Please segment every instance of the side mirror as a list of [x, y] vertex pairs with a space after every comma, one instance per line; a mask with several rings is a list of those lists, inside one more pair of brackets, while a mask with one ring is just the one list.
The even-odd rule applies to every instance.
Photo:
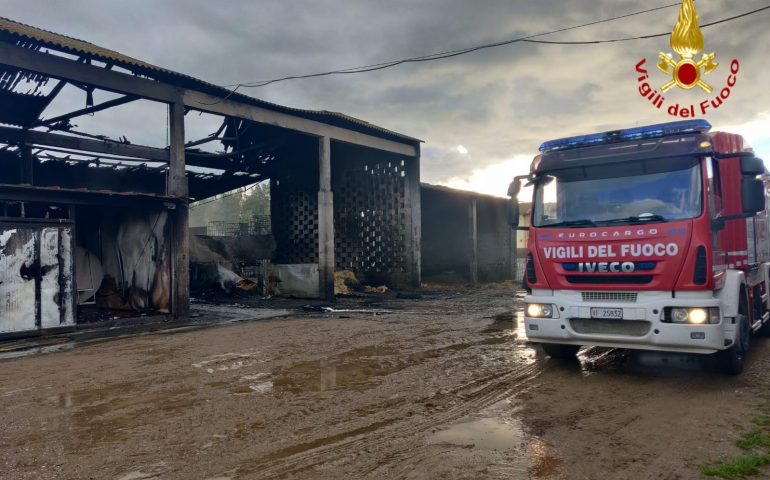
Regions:
[[520, 208], [517, 197], [521, 190], [522, 184], [522, 180], [530, 178], [526, 175], [524, 176], [518, 176], [513, 179], [509, 186], [507, 194], [510, 197], [508, 205], [508, 220], [509, 224], [512, 228], [516, 228], [519, 226], [520, 216]]
[[516, 228], [519, 226], [520, 214], [520, 210], [518, 201], [515, 197], [509, 199], [508, 206], [508, 220], [509, 224], [512, 228]]
[[765, 173], [765, 168], [764, 163], [761, 159], [754, 156], [746, 156], [740, 158], [741, 164], [741, 171], [743, 175], [755, 176]]
[[508, 190], [507, 195], [512, 198], [514, 198], [520, 193], [521, 187], [521, 179], [520, 177], [516, 177], [510, 184]]
[[765, 187], [763, 181], [755, 178], [747, 177], [742, 178], [742, 204], [744, 213], [752, 215], [765, 210]]

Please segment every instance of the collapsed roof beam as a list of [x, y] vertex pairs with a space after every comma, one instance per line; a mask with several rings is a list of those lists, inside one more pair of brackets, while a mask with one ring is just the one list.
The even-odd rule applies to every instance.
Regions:
[[4, 197], [22, 201], [39, 202], [55, 202], [90, 205], [97, 204], [123, 205], [136, 207], [137, 202], [144, 202], [148, 201], [155, 202], [159, 199], [170, 200], [155, 194], [141, 193], [118, 192], [73, 190], [69, 189], [48, 187], [0, 184], [0, 195]]
[[215, 141], [219, 141], [234, 140], [234, 138], [221, 137], [213, 136], [209, 136], [202, 139], [197, 140], [188, 142], [185, 145], [186, 148], [194, 147]]
[[190, 108], [208, 113], [224, 115], [293, 130], [321, 138], [328, 137], [335, 140], [413, 157], [418, 156], [417, 150], [414, 146], [389, 140], [358, 132], [341, 127], [334, 126], [284, 113], [274, 111], [252, 105], [191, 90], [183, 90], [183, 102]]
[[175, 101], [180, 95], [179, 89], [170, 85], [151, 80], [109, 70], [96, 66], [82, 63], [52, 54], [36, 52], [4, 42], [0, 42], [0, 64], [34, 72], [75, 83], [86, 84], [117, 93], [136, 95], [148, 99], [168, 103]]
[[199, 111], [235, 117], [260, 123], [277, 126], [320, 138], [327, 137], [335, 140], [413, 157], [419, 156], [418, 147], [331, 125], [275, 111], [255, 105], [174, 86], [164, 83], [81, 63], [51, 54], [36, 52], [0, 41], [0, 64], [70, 81], [83, 83], [106, 90], [124, 94], [135, 95], [148, 99], [168, 103], [183, 101], [185, 106]]
[[61, 91], [68, 82], [64, 80], [59, 80], [59, 82], [55, 85], [47, 96], [48, 100], [43, 110], [48, 107], [51, 103]]
[[68, 121], [74, 118], [108, 109], [117, 106], [132, 102], [139, 99], [139, 97], [135, 95], [127, 95], [122, 97], [104, 102], [100, 104], [78, 110], [62, 115], [48, 119], [44, 119], [37, 122], [36, 126], [51, 126], [64, 121]]
[[186, 165], [234, 172], [240, 171], [246, 173], [263, 173], [264, 164], [255, 164], [239, 162], [226, 158], [203, 157], [191, 154], [188, 152], [186, 155]]
[[111, 141], [82, 138], [51, 133], [7, 127], [0, 127], [0, 142], [19, 145], [25, 144], [30, 145], [39, 145], [62, 148], [86, 152], [100, 153], [149, 160], [168, 163], [170, 158], [169, 150], [139, 145], [128, 144]]
[[[10, 145], [20, 145], [24, 144], [67, 149], [79, 152], [104, 154], [167, 163], [169, 159], [169, 150], [104, 140], [89, 139], [45, 132], [25, 130], [11, 127], [0, 127], [0, 142]], [[224, 154], [209, 154], [202, 152], [186, 152], [186, 163], [190, 165], [226, 170], [233, 168], [237, 168], [244, 171], [250, 171], [251, 164], [233, 159], [239, 152]], [[64, 149], [58, 151], [64, 154]]]

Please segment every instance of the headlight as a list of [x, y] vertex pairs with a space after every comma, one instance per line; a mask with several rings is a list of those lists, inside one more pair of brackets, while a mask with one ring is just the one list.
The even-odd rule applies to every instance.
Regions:
[[672, 322], [677, 323], [686, 323], [688, 318], [688, 313], [686, 308], [672, 308], [670, 317]]
[[695, 308], [689, 310], [688, 315], [688, 319], [690, 323], [697, 324], [702, 324], [707, 323], [708, 319], [708, 314], [706, 310], [702, 308]]
[[664, 310], [663, 321], [667, 323], [692, 324], [719, 324], [721, 317], [720, 312], [718, 307], [710, 307], [706, 308], [694, 307], [668, 307]]
[[554, 305], [544, 304], [531, 303], [527, 305], [527, 316], [534, 318], [559, 318], [556, 314], [556, 310]]

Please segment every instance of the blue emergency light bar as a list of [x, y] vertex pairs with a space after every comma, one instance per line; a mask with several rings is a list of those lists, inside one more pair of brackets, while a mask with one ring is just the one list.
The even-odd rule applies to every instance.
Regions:
[[606, 132], [602, 133], [571, 137], [549, 141], [542, 144], [539, 149], [541, 153], [605, 144], [662, 137], [677, 134], [700, 133], [706, 133], [712, 128], [711, 124], [703, 119], [680, 121]]

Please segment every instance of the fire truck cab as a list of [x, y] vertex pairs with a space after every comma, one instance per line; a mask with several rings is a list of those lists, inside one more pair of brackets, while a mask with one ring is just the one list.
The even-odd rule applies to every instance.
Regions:
[[710, 132], [712, 126], [705, 120], [688, 120], [544, 142], [532, 163], [529, 175], [515, 178], [509, 189], [511, 226], [519, 227], [518, 195], [522, 185], [534, 187], [524, 279], [527, 290], [525, 316], [526, 335], [553, 357], [573, 357], [581, 346], [601, 346], [717, 355], [719, 363], [728, 373], [741, 373], [753, 333], [770, 334], [770, 226], [768, 222], [770, 178], [761, 159], [756, 157], [740, 135]]

